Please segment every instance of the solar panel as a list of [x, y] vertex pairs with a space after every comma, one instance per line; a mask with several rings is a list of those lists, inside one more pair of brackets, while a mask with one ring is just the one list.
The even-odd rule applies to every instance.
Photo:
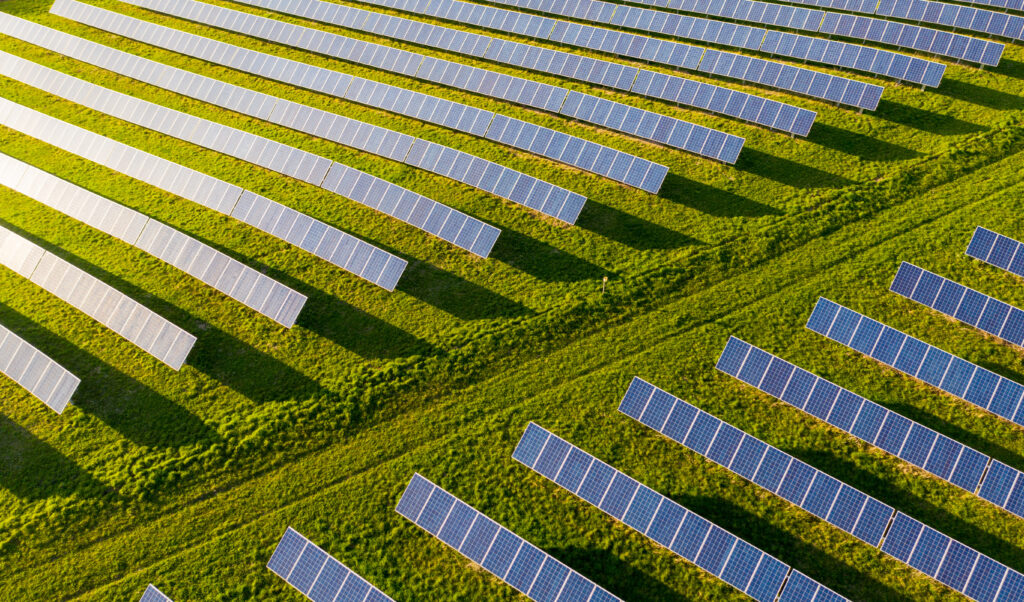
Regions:
[[315, 602], [386, 602], [392, 599], [340, 562], [292, 528], [288, 527], [266, 567], [276, 574], [309, 599]]
[[213, 150], [320, 187], [397, 218], [481, 257], [487, 257], [500, 231], [496, 228], [413, 192], [371, 175], [307, 152], [252, 134], [177, 111], [98, 86], [0, 51], [0, 72], [11, 78], [71, 101], [149, 129]]
[[139, 602], [174, 602], [169, 598], [153, 585], [149, 584], [142, 597]]
[[[649, 538], [760, 602], [772, 602], [782, 592], [782, 599], [792, 599], [791, 583], [786, 583], [787, 574], [794, 574], [787, 565], [724, 530], [666, 497], [643, 485], [584, 451], [531, 422], [513, 453], [513, 458], [572, 493]], [[812, 581], [817, 588], [809, 590], [813, 596], [822, 594], [822, 600], [846, 600]]]
[[619, 599], [554, 558], [417, 473], [412, 478], [397, 506], [397, 512], [472, 561], [531, 599], [540, 602], [611, 602]]
[[619, 407], [619, 411], [725, 468], [781, 497], [827, 522], [873, 546], [879, 546], [894, 509], [874, 499], [815, 468], [676, 397], [638, 378], [634, 378]]
[[[127, 37], [239, 70], [417, 119], [474, 135], [490, 137], [491, 122], [497, 118], [520, 128], [527, 126], [526, 122], [436, 97], [243, 48], [147, 22], [71, 0], [57, 0], [50, 10], [55, 14]], [[571, 144], [552, 145], [535, 151], [531, 146], [513, 141], [504, 143], [654, 193], [659, 190], [667, 173], [666, 167], [635, 156], [546, 128], [539, 129]], [[605, 165], [584, 165], [566, 149], [577, 144], [587, 146], [612, 158], [612, 164], [627, 163], [631, 166], [627, 177], [607, 169]]]
[[1020, 402], [1024, 392], [1024, 386], [916, 339], [824, 298], [820, 297], [807, 324], [808, 328], [926, 383], [1019, 425], [1024, 425], [1024, 408]]
[[[485, 191], [569, 223], [574, 223], [585, 202], [585, 197], [517, 171], [448, 147], [367, 123], [237, 86], [155, 62], [8, 15], [0, 15], [0, 29], [17, 38], [79, 60], [171, 91], [344, 145], [424, 169]], [[427, 163], [420, 159], [435, 156], [450, 154], [442, 161]], [[487, 179], [477, 176], [485, 170], [495, 175]]]
[[[141, 349], [176, 370], [180, 369], [195, 342], [195, 337], [100, 280], [24, 238], [0, 226], [0, 264], [12, 270], [101, 323]], [[7, 366], [13, 372], [15, 366]]]
[[975, 230], [966, 252], [968, 256], [978, 259], [1019, 276], [1024, 277], [1024, 253], [1019, 252], [1022, 246], [1020, 242], [979, 226]]
[[[0, 324], [0, 372], [12, 380], [59, 414], [66, 408], [79, 384], [80, 380], [56, 362]], [[11, 241], [0, 242], [0, 263], [10, 252], [5, 245]]]
[[[197, 203], [205, 207], [236, 218], [333, 263], [388, 290], [394, 290], [407, 264], [405, 260], [386, 252], [337, 229], [280, 204], [222, 181], [22, 106], [0, 98], [0, 124]], [[371, 256], [362, 268], [358, 258]], [[374, 266], [384, 265], [377, 275]]]
[[1017, 346], [1024, 346], [1024, 311], [984, 294], [909, 263], [903, 261], [892, 283], [890, 290]]
[[[232, 10], [189, 0], [123, 0], [127, 3], [182, 18], [256, 36], [341, 59], [385, 69], [390, 61], [378, 61], [367, 58], [389, 53], [391, 48]], [[568, 90], [440, 59], [401, 51], [403, 62], [418, 62], [418, 67], [409, 75], [432, 82], [494, 97], [557, 113], [565, 101]], [[712, 130], [715, 134], [701, 140], [699, 145], [688, 136], [676, 147], [705, 157], [728, 162], [742, 144], [742, 138]], [[640, 131], [621, 130], [636, 136], [674, 146], [676, 139], [664, 141], [653, 138], [655, 130], [653, 124]], [[677, 127], [685, 130], [693, 124], [636, 108], [641, 115], [658, 121], [668, 119], [677, 123]], [[285, 32], [273, 38], [267, 37], [262, 33], [276, 24]], [[312, 40], [316, 40], [316, 46], [311, 46]]]

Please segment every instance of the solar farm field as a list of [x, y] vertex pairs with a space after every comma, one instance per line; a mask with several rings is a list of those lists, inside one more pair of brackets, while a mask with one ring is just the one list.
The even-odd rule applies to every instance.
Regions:
[[305, 600], [266, 566], [289, 525], [396, 601], [527, 599], [394, 510], [416, 472], [624, 601], [747, 600], [746, 595], [556, 485], [511, 457], [529, 423], [535, 423], [850, 600], [960, 600], [963, 595], [617, 411], [636, 376], [1018, 572], [1024, 572], [1024, 520], [714, 368], [732, 335], [1014, 468], [1024, 470], [1022, 428], [804, 327], [821, 296], [1024, 385], [1024, 350], [888, 290], [903, 261], [1024, 309], [1021, 278], [964, 254], [977, 226], [1024, 240], [1024, 44], [1007, 42], [999, 66], [982, 68], [912, 52], [947, 66], [940, 86], [926, 88], [864, 73], [748, 53], [886, 88], [876, 110], [859, 111], [793, 93], [354, 2], [351, 6], [708, 82], [817, 112], [808, 137], [792, 136], [728, 117], [582, 82], [221, 0], [211, 4], [567, 88], [745, 138], [734, 165], [552, 113], [178, 18], [116, 0], [86, 0], [84, 4], [246, 48], [447, 99], [582, 138], [669, 168], [657, 194], [474, 135], [186, 56], [49, 13], [52, 0], [0, 0], [1, 12], [170, 66], [457, 149], [587, 198], [574, 226], [452, 179], [138, 81], [8, 36], [0, 36], [0, 51], [111, 90], [276, 141], [354, 168], [460, 211], [502, 231], [486, 258], [316, 185], [156, 132], [0, 74], [0, 97], [229, 183], [306, 214], [408, 262], [393, 293], [243, 222], [1, 125], [0, 152], [168, 225], [307, 297], [295, 325], [289, 329], [155, 257], [1, 185], [0, 225], [102, 281], [196, 337], [184, 366], [177, 371], [8, 268], [0, 267], [0, 332], [7, 328], [82, 380], [65, 411], [56, 414], [8, 377], [0, 377], [0, 601], [136, 601], [151, 583], [175, 601]]

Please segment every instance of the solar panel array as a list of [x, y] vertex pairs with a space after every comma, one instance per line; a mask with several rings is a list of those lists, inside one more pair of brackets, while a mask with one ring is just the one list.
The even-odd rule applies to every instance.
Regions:
[[[473, 107], [417, 92], [242, 48], [193, 34], [153, 24], [72, 0], [56, 0], [50, 12], [124, 36], [246, 72], [439, 125], [496, 141], [499, 136], [489, 131], [496, 116], [535, 133], [531, 136], [507, 137], [498, 141], [653, 193], [659, 191], [668, 170], [665, 166], [573, 136]], [[625, 176], [611, 168], [626, 164]]]
[[[371, 175], [319, 156], [246, 132], [196, 117], [98, 86], [0, 51], [0, 73], [68, 100], [149, 129], [208, 148], [315, 185], [397, 218], [482, 257], [488, 255], [500, 231], [496, 228], [413, 192]], [[383, 270], [385, 258], [373, 270]]]
[[726, 422], [638, 378], [634, 378], [619, 407], [620, 411], [678, 443], [871, 545], [876, 547], [880, 544], [894, 509], [820, 471], [784, 452], [740, 430]]
[[388, 129], [192, 73], [104, 46], [15, 17], [4, 18], [0, 15], [0, 20], [10, 21], [6, 28], [17, 38], [96, 66], [187, 96], [341, 144], [424, 169], [486, 191], [569, 223], [574, 223], [586, 200], [583, 196], [517, 171], [451, 148]]
[[[972, 599], [985, 602], [1018, 600], [1024, 591], [1024, 576], [1009, 568], [813, 468], [796, 468], [804, 464], [795, 459], [783, 460], [787, 455], [650, 384], [635, 378], [622, 401], [621, 411], [694, 451], [794, 503], [843, 530], [854, 534], [876, 547]], [[866, 519], [870, 522], [868, 539], [857, 534], [857, 530]]]
[[[2, 325], [0, 325], [0, 372], [12, 380], [59, 414], [63, 412], [80, 383], [80, 379]], [[0, 263], [6, 264], [5, 257], [9, 252], [5, 247], [8, 240], [0, 240]]]
[[150, 584], [145, 591], [139, 602], [173, 602], [172, 600], [157, 589], [154, 585]]
[[[190, 0], [122, 0], [128, 3], [186, 19], [365, 65], [557, 113], [563, 106], [568, 90], [453, 62], [342, 36]], [[728, 163], [734, 163], [742, 147], [743, 139], [735, 136], [648, 111], [632, 108], [631, 120], [619, 122], [620, 131]], [[617, 121], [592, 117], [587, 122], [613, 129]]]
[[[494, 61], [610, 87], [726, 115], [801, 136], [807, 135], [816, 116], [814, 112], [742, 92], [679, 77], [506, 40], [487, 37], [426, 23], [349, 7], [334, 10], [331, 3], [311, 0], [284, 3], [277, 0], [243, 0], [244, 3], [311, 18], [343, 27], [395, 38], [412, 43], [436, 47]], [[549, 19], [461, 2], [426, 2], [419, 0], [371, 3], [516, 33], [536, 34], [543, 40], [550, 35], [555, 22]], [[587, 97], [574, 105], [595, 107], [601, 98], [571, 92], [565, 103], [572, 103], [572, 95]], [[585, 111], [588, 120], [592, 117], [592, 107]], [[628, 106], [621, 105], [617, 112], [630, 110]], [[611, 129], [623, 129], [620, 124]], [[565, 39], [558, 42], [573, 44]]]
[[112, 287], [6, 228], [0, 227], [0, 263], [109, 328], [144, 351], [176, 370], [180, 369], [196, 340], [193, 336]]
[[1024, 386], [939, 349], [826, 299], [820, 298], [806, 326], [810, 329], [892, 367], [1019, 425], [1024, 425], [1024, 405], [1020, 402], [1024, 393]]
[[[875, 110], [882, 94], [882, 87], [789, 65], [701, 47], [573, 22], [553, 20], [545, 17], [453, 0], [361, 0], [367, 3], [478, 26], [640, 60], [737, 79], [862, 109]], [[801, 110], [784, 105], [778, 110], [771, 100], [761, 106], [756, 96], [739, 96], [740, 92], [639, 68], [630, 91], [636, 93], [728, 115], [777, 129], [801, 135], [803, 123], [809, 129], [813, 116], [798, 113], [790, 126], [788, 115]], [[564, 16], [588, 18], [589, 11], [564, 11], [559, 4], [548, 9]], [[532, 10], [546, 10], [530, 4], [514, 4]]]
[[909, 263], [903, 261], [891, 285], [890, 290], [1017, 346], [1024, 346], [1024, 311], [984, 294]]
[[968, 256], [978, 259], [1024, 278], [1024, 252], [1020, 252], [1022, 243], [981, 227], [977, 227], [966, 252]]
[[[584, 451], [531, 422], [513, 453], [513, 458], [630, 527], [760, 602], [773, 602], [786, 584], [778, 600], [791, 602], [811, 600], [826, 602], [840, 601], [844, 598], [798, 573], [785, 564], [610, 466]], [[810, 596], [801, 597], [808, 585]]]
[[395, 510], [403, 516], [531, 599], [541, 602], [611, 602], [619, 599], [527, 541], [513, 533], [419, 474], [414, 474]]
[[185, 272], [230, 297], [289, 328], [293, 326], [306, 301], [305, 296], [217, 250], [185, 234], [124, 206], [61, 179], [44, 171], [0, 153], [0, 184], [140, 249]]
[[386, 602], [392, 599], [292, 528], [288, 527], [266, 567], [276, 574], [309, 599], [315, 602]]
[[[331, 262], [388, 290], [394, 290], [407, 264], [405, 260], [377, 248], [335, 228], [259, 195], [49, 116], [0, 98], [0, 124], [93, 161], [211, 209], [236, 218]], [[377, 267], [383, 263], [384, 268], [377, 273]]]

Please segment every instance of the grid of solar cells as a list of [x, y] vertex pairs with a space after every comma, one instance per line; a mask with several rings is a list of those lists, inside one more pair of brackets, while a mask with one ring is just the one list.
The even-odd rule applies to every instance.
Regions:
[[407, 265], [405, 260], [377, 248], [335, 228], [280, 204], [222, 181], [4, 99], [0, 98], [0, 124], [100, 164], [256, 227], [328, 261], [387, 290], [393, 290]]
[[252, 134], [174, 110], [98, 86], [0, 51], [0, 72], [8, 77], [71, 101], [149, 129], [234, 157], [315, 185], [392, 216], [482, 257], [488, 256], [500, 230], [423, 196], [366, 173], [319, 156]]
[[196, 338], [154, 312], [86, 272], [5, 228], [0, 227], [0, 263], [109, 328], [144, 351], [176, 370], [180, 369], [195, 342]]
[[173, 602], [172, 600], [157, 589], [154, 585], [150, 584], [145, 591], [139, 602]]
[[824, 298], [820, 297], [807, 324], [808, 328], [911, 376], [1019, 425], [1024, 426], [1024, 405], [1020, 402], [1024, 393], [1024, 386], [964, 360]]
[[[363, 2], [521, 35], [528, 35], [549, 41], [690, 70], [697, 70], [811, 96], [823, 89], [829, 94], [817, 98], [862, 109], [875, 110], [883, 88], [845, 78], [690, 45], [572, 22], [558, 21], [539, 16], [454, 0], [361, 0]], [[640, 68], [630, 91], [639, 94], [727, 115], [771, 128], [805, 136], [816, 114], [802, 109], [733, 90]], [[812, 77], [814, 87], [803, 80]], [[710, 58], [706, 64], [701, 57]]]
[[[53, 360], [0, 324], [0, 372], [12, 380], [59, 414], [66, 408], [81, 380]], [[3, 245], [5, 241], [0, 241], [0, 263], [4, 263], [3, 257], [7, 252]]]
[[736, 378], [829, 424], [916, 466], [971, 493], [976, 493], [991, 459], [983, 454], [832, 383], [738, 338], [730, 337], [716, 365], [717, 369]]
[[68, 182], [37, 168], [0, 153], [0, 185], [5, 186], [152, 255], [200, 280], [224, 294], [289, 328], [293, 326], [306, 300], [305, 296], [200, 241], [133, 210]]
[[638, 378], [634, 378], [619, 407], [620, 411], [678, 443], [777, 495], [846, 532], [876, 547], [880, 544], [894, 509], [762, 441], [678, 398]]
[[[139, 41], [253, 74], [453, 129], [477, 136], [488, 135], [495, 113], [426, 94], [242, 48], [193, 34], [143, 21], [73, 0], [57, 0], [51, 7], [52, 13]], [[667, 167], [605, 146], [516, 119], [500, 116], [517, 128], [536, 129], [536, 136], [501, 140], [504, 144], [582, 169], [652, 193], [658, 192], [668, 171]], [[598, 156], [607, 157], [599, 161], [591, 159]]]
[[[127, 3], [197, 22], [270, 40], [279, 43], [445, 85], [558, 113], [567, 97], [568, 90], [433, 57], [429, 57], [342, 36], [190, 0], [121, 0]], [[636, 109], [641, 119], [639, 128], [632, 122], [622, 125], [620, 131], [728, 163], [734, 163], [742, 147], [743, 139], [735, 136], [648, 111]], [[614, 121], [590, 120], [595, 124], [611, 128]], [[340, 6], [330, 2], [327, 8]]]
[[[489, 38], [457, 30], [348, 7], [341, 11], [332, 11], [317, 0], [284, 3], [277, 0], [242, 0], [248, 4], [308, 17], [345, 27], [396, 38], [419, 44], [440, 44], [446, 50], [457, 50], [487, 59], [670, 101], [733, 117], [801, 136], [807, 136], [816, 116], [815, 112], [722, 87], [604, 61], [592, 61], [572, 54], [501, 39]], [[545, 18], [451, 0], [400, 0], [395, 2], [368, 2], [419, 14], [424, 14], [513, 33], [533, 34], [540, 39], [549, 38], [556, 22]], [[612, 108], [608, 111], [628, 111], [631, 107], [606, 101]], [[623, 120], [624, 124], [635, 123], [640, 127], [644, 119], [635, 117]], [[586, 95], [591, 107], [602, 99]], [[474, 43], [454, 42], [464, 38]], [[557, 41], [571, 44], [568, 40]]]
[[908, 564], [971, 599], [983, 602], [1008, 602], [1024, 598], [1024, 575], [982, 554], [902, 513], [897, 513], [881, 550]]
[[968, 256], [978, 259], [1019, 276], [1024, 277], [1024, 252], [1020, 252], [1022, 243], [982, 227], [977, 227], [966, 252]]
[[1017, 346], [1024, 346], [1024, 311], [996, 299], [909, 263], [903, 261], [891, 285], [890, 290]]
[[531, 422], [513, 453], [513, 458], [577, 496], [656, 542], [760, 602], [775, 601], [789, 573], [791, 578], [779, 600], [805, 600], [840, 601], [844, 598], [808, 579], [818, 589], [810, 588], [811, 598], [795, 597], [791, 587], [796, 587], [800, 579], [794, 580], [789, 566], [740, 539], [582, 450]]
[[288, 527], [266, 567], [276, 574], [309, 599], [315, 602], [386, 602], [392, 599], [292, 528]]
[[171, 91], [373, 154], [418, 167], [491, 193], [571, 224], [575, 221], [586, 200], [583, 196], [517, 171], [452, 148], [388, 129], [192, 73], [114, 49], [11, 16], [0, 16], [0, 21], [7, 21], [2, 28], [17, 38], [79, 60]]
[[611, 602], [619, 599], [573, 570], [417, 473], [412, 478], [397, 506], [397, 512], [469, 559], [531, 599], [541, 602]]

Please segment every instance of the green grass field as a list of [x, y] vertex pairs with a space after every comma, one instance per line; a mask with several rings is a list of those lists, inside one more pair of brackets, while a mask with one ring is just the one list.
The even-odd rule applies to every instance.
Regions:
[[187, 232], [309, 296], [297, 326], [288, 331], [158, 260], [11, 191], [0, 188], [0, 223], [57, 253], [199, 336], [186, 367], [176, 373], [82, 314], [7, 270], [0, 270], [0, 320], [83, 379], [71, 407], [59, 417], [6, 378], [0, 379], [0, 601], [137, 600], [150, 581], [176, 600], [301, 600], [301, 596], [263, 567], [287, 525], [299, 530], [397, 600], [513, 600], [519, 595], [393, 512], [412, 474], [418, 471], [627, 601], [740, 600], [745, 596], [512, 461], [511, 452], [528, 422], [535, 421], [853, 600], [953, 600], [960, 595], [773, 495], [640, 426], [615, 410], [631, 377], [638, 375], [1016, 569], [1024, 571], [1024, 521], [713, 370], [728, 335], [737, 335], [1019, 469], [1024, 469], [1024, 441], [1020, 428], [892, 371], [803, 328], [816, 298], [823, 295], [1023, 383], [1022, 352], [887, 291], [899, 261], [908, 260], [1022, 308], [1024, 289], [1014, 277], [963, 255], [976, 224], [1019, 238], [1024, 237], [1024, 47], [1010, 45], [995, 71], [950, 65], [941, 88], [925, 91], [888, 82], [879, 110], [863, 115], [799, 97], [722, 83], [819, 111], [806, 141], [709, 115], [536, 74], [523, 74], [742, 135], [748, 140], [737, 166], [726, 166], [549, 115], [166, 17], [109, 0], [94, 4], [240, 45], [449, 98], [571, 133], [663, 163], [672, 170], [660, 195], [651, 195], [480, 139], [182, 57], [49, 15], [49, 0], [4, 0], [0, 10], [158, 61], [456, 147], [584, 194], [590, 199], [576, 227], [567, 227], [459, 183], [172, 94], [5, 37], [0, 49], [120, 91], [296, 146], [381, 176], [496, 225], [503, 231], [491, 258], [483, 261], [414, 229], [331, 193], [85, 109], [2, 77], [1, 96], [268, 196], [402, 256], [411, 263], [396, 292], [390, 294], [250, 227], [2, 127], [0, 150]]

